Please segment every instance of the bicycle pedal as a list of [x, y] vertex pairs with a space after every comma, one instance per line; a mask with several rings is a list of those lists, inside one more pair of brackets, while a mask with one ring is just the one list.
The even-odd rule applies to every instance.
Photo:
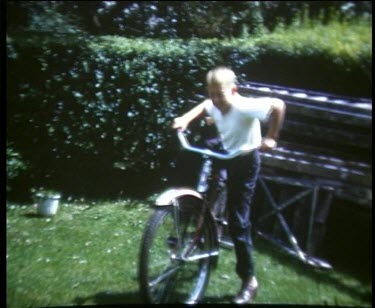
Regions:
[[222, 220], [221, 223], [223, 226], [228, 226], [228, 222], [226, 220]]
[[222, 248], [226, 248], [230, 249], [234, 247], [234, 245], [232, 241], [224, 239], [220, 239], [219, 242], [220, 246], [224, 247]]
[[178, 239], [176, 237], [170, 236], [169, 236], [166, 241], [167, 241], [168, 246], [171, 248], [175, 248], [178, 242]]
[[215, 219], [218, 225], [223, 226], [228, 226], [228, 222], [225, 220], [218, 218]]

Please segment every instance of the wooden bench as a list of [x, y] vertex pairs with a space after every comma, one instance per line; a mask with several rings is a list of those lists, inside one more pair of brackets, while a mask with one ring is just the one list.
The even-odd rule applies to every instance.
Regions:
[[[253, 221], [257, 234], [297, 257], [306, 263], [316, 266], [330, 268], [330, 264], [314, 256], [317, 238], [315, 234], [325, 235], [317, 228], [324, 227], [333, 198], [341, 198], [349, 200], [360, 206], [371, 210], [372, 198], [372, 140], [371, 136], [372, 116], [372, 101], [364, 98], [356, 98], [342, 97], [325, 93], [248, 82], [239, 86], [239, 93], [245, 96], [265, 96], [278, 97], [286, 103], [287, 110], [278, 146], [274, 151], [261, 153], [262, 169], [254, 203]], [[297, 235], [296, 227], [306, 229]]]

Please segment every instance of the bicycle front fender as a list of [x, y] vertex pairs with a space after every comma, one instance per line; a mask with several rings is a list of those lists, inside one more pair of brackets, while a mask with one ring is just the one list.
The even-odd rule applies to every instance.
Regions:
[[[176, 188], [170, 189], [162, 193], [156, 200], [154, 204], [157, 207], [164, 207], [172, 205], [175, 200], [181, 197], [185, 197], [187, 196], [195, 198], [203, 202], [203, 197], [200, 193], [195, 190], [190, 188], [183, 187], [181, 188]], [[215, 269], [218, 263], [218, 258], [219, 244], [217, 234], [217, 226], [214, 218], [211, 211], [207, 207], [208, 216], [205, 218], [209, 220], [210, 227], [211, 225], [213, 229], [213, 239], [212, 237], [213, 244], [212, 251], [216, 251], [217, 253], [216, 255], [212, 255], [212, 264]]]
[[157, 206], [167, 206], [172, 204], [174, 200], [182, 196], [190, 196], [203, 200], [203, 198], [201, 194], [194, 190], [190, 188], [174, 188], [168, 190], [164, 192], [156, 199], [155, 204]]

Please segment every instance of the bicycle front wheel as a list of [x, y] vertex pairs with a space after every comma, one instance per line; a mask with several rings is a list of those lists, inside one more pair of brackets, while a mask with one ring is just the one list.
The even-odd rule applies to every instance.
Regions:
[[204, 218], [209, 214], [203, 207], [202, 201], [189, 197], [179, 197], [175, 205], [167, 206], [156, 210], [151, 218], [144, 234], [140, 252], [139, 274], [140, 288], [142, 299], [149, 303], [197, 303], [203, 295], [209, 279], [213, 259], [218, 253], [214, 243], [215, 229], [212, 220]]

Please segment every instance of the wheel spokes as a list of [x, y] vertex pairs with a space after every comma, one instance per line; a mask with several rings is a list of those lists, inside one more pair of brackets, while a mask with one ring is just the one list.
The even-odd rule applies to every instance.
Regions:
[[210, 228], [204, 221], [204, 212], [202, 207], [192, 205], [176, 200], [176, 204], [167, 209], [160, 211], [155, 214], [154, 222], [151, 226], [144, 250], [148, 256], [146, 260], [147, 269], [144, 273], [144, 285], [145, 295], [151, 303], [167, 303], [180, 302], [189, 303], [198, 301], [201, 296], [209, 277], [211, 257], [218, 255], [218, 250], [212, 250], [212, 245], [210, 233]]
[[150, 282], [149, 281], [149, 286], [152, 288], [159, 283], [170, 277], [172, 275], [180, 268], [180, 266], [179, 264], [175, 264], [177, 265], [166, 269], [162, 274], [155, 278]]

